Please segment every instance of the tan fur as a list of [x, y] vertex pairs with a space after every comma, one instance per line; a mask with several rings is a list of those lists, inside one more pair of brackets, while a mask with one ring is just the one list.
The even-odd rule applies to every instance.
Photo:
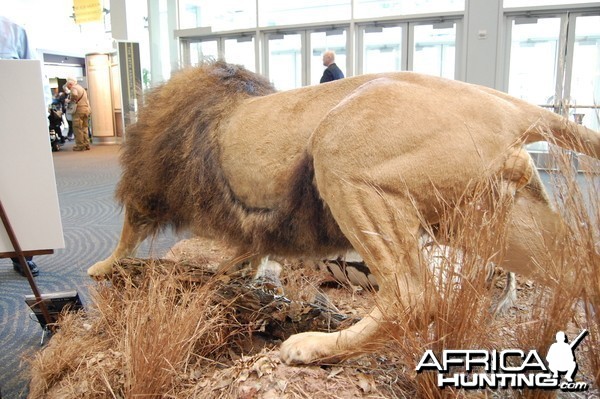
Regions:
[[508, 229], [509, 255], [502, 267], [543, 280], [545, 274], [534, 267], [536, 258], [552, 248], [553, 239], [562, 233], [562, 224], [550, 206], [528, 154], [521, 149], [522, 144], [551, 137], [566, 147], [598, 157], [600, 153], [600, 135], [567, 121], [550, 112], [492, 90], [468, 84], [410, 73], [396, 73], [361, 76], [277, 94], [268, 82], [242, 68], [218, 62], [180, 73], [150, 95], [136, 125], [128, 130], [122, 158], [123, 175], [116, 194], [127, 210], [122, 239], [112, 256], [88, 269], [91, 277], [110, 273], [115, 259], [132, 255], [141, 240], [165, 227], [192, 229], [197, 234], [221, 237], [239, 248], [240, 253], [321, 256], [353, 248], [364, 258], [380, 285], [379, 295], [382, 306], [350, 329], [331, 334], [304, 333], [292, 337], [281, 346], [281, 358], [288, 363], [307, 363], [349, 352], [358, 352], [379, 333], [382, 313], [400, 291], [403, 304], [418, 309], [423, 288], [415, 239], [423, 223], [434, 225], [446, 205], [464, 206], [464, 195], [479, 182], [494, 180], [515, 197]]

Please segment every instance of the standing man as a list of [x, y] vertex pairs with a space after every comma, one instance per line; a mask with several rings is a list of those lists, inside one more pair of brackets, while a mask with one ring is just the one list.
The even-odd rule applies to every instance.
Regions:
[[[5, 17], [0, 16], [0, 59], [35, 59], [29, 45], [27, 34], [24, 28]], [[25, 257], [27, 265], [31, 272], [32, 276], [37, 276], [39, 272], [38, 266], [33, 260], [32, 256]], [[12, 257], [13, 269], [21, 275], [25, 277], [25, 273], [17, 257]]]
[[33, 55], [29, 45], [27, 34], [24, 28], [3, 16], [0, 16], [0, 59], [34, 59]]
[[326, 68], [323, 73], [323, 75], [320, 80], [320, 83], [324, 83], [344, 78], [344, 74], [336, 64], [335, 61], [335, 51], [328, 50], [323, 53], [323, 64]]
[[[87, 93], [83, 87], [77, 83], [77, 80], [73, 78], [68, 78], [66, 85], [70, 92], [67, 102], [76, 104], [76, 108], [72, 115], [72, 120], [76, 143], [72, 150], [77, 151], [83, 151], [90, 150], [90, 144], [88, 132], [88, 123], [90, 112], [90, 108]], [[66, 108], [70, 108], [68, 104]]]

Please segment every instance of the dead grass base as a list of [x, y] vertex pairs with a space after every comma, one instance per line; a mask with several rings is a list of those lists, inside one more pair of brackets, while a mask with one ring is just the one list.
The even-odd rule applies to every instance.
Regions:
[[[232, 297], [223, 298], [223, 283], [233, 290], [228, 276], [214, 275], [214, 270], [228, 251], [224, 246], [218, 252], [213, 241], [189, 240], [179, 244], [170, 260], [158, 261], [139, 269], [126, 261], [111, 282], [99, 284], [93, 293], [93, 306], [84, 313], [63, 315], [59, 330], [32, 362], [32, 378], [29, 398], [131, 398], [135, 397], [198, 398], [277, 398], [402, 397], [411, 391], [406, 368], [396, 356], [369, 355], [340, 365], [297, 367], [280, 364], [277, 347], [282, 340], [264, 330], [267, 323], [256, 317], [251, 323]], [[288, 265], [284, 281], [295, 290], [297, 302], [313, 300], [322, 279], [329, 279], [315, 268], [304, 268], [299, 265]], [[371, 297], [358, 289], [352, 291], [333, 289], [337, 302], [351, 313], [366, 312]], [[308, 310], [288, 309], [289, 317], [298, 321]], [[181, 263], [173, 262], [174, 256], [180, 257]], [[284, 331], [288, 336], [296, 331]]]
[[[134, 267], [111, 283], [100, 283], [93, 294], [95, 304], [85, 313], [64, 315], [59, 330], [32, 362], [31, 398], [324, 398], [407, 398], [424, 397], [417, 374], [398, 348], [401, 336], [375, 353], [331, 365], [294, 367], [280, 364], [278, 350], [279, 340], [261, 334], [261, 324], [241, 323], [218, 295], [218, 285], [224, 276], [213, 276], [201, 285], [190, 285], [190, 281], [197, 280], [201, 269], [212, 272], [228, 253], [228, 249], [213, 242], [196, 239], [181, 242], [165, 268], [159, 262], [140, 273]], [[297, 301], [311, 301], [318, 291], [325, 292], [342, 313], [365, 314], [373, 305], [372, 295], [356, 287], [332, 288], [327, 283], [331, 278], [314, 267], [292, 263], [285, 265], [283, 278], [287, 295]], [[530, 282], [521, 280], [519, 284], [519, 305], [497, 321], [500, 328], [494, 341], [515, 348], [515, 328], [523, 326], [535, 305], [538, 288]], [[515, 393], [440, 390], [436, 397], [517, 397]], [[196, 259], [196, 277], [190, 275], [190, 268], [173, 267], [176, 256], [184, 263]], [[500, 273], [492, 291], [496, 294], [502, 291], [504, 277]], [[592, 384], [593, 376], [584, 376]], [[582, 364], [580, 370], [590, 370]]]

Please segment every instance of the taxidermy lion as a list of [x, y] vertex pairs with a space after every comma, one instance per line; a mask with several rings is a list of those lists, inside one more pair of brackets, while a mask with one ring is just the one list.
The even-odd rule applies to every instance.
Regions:
[[129, 128], [121, 157], [123, 173], [115, 195], [125, 208], [125, 220], [119, 243], [110, 257], [92, 266], [87, 273], [96, 278], [111, 273], [114, 261], [132, 255], [142, 240], [166, 227], [189, 229], [199, 235], [223, 238], [243, 253], [289, 256], [309, 255], [317, 257], [356, 249], [379, 282], [378, 301], [381, 305], [352, 327], [333, 333], [308, 332], [294, 335], [281, 345], [281, 359], [288, 363], [309, 363], [358, 352], [385, 330], [381, 323], [386, 303], [401, 301], [404, 306], [418, 311], [424, 282], [418, 269], [416, 239], [422, 226], [437, 224], [445, 205], [465, 206], [461, 199], [477, 182], [491, 179], [514, 197], [507, 234], [507, 250], [501, 267], [543, 281], [544, 273], [536, 270], [535, 261], [562, 232], [559, 216], [551, 207], [528, 153], [521, 145], [551, 138], [560, 146], [598, 158], [600, 154], [600, 134], [569, 121], [553, 113], [494, 90], [465, 83], [407, 72], [358, 76], [320, 85], [279, 92], [263, 77], [236, 65], [214, 62], [180, 72], [149, 94], [136, 124]]

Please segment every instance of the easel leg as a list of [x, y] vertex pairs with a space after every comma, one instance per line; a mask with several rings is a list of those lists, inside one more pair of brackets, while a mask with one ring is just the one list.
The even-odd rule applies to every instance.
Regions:
[[50, 333], [50, 332], [47, 327], [43, 327], [42, 330], [42, 334], [40, 342], [40, 346], [44, 346], [43, 345], [45, 339], [46, 333]]
[[45, 322], [50, 324], [51, 320], [46, 305], [41, 299], [41, 295], [33, 278], [32, 272], [30, 270], [14, 231], [1, 201], [0, 202], [0, 218], [2, 222], [16, 254], [34, 295], [36, 299], [40, 304], [40, 308], [44, 317]]

